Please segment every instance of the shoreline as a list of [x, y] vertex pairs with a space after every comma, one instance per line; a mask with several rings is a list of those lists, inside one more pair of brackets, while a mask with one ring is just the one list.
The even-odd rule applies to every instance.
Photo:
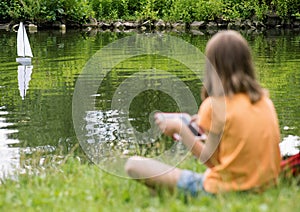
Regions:
[[[142, 32], [157, 31], [173, 30], [183, 32], [189, 31], [195, 34], [202, 34], [201, 30], [217, 30], [228, 29], [241, 30], [260, 31], [264, 31], [270, 29], [283, 29], [300, 30], [300, 20], [296, 19], [290, 20], [284, 20], [280, 19], [277, 15], [269, 15], [264, 22], [253, 19], [227, 21], [222, 19], [214, 21], [194, 21], [190, 23], [186, 23], [182, 21], [178, 21], [174, 22], [159, 20], [130, 21], [119, 20], [107, 21], [91, 19], [89, 23], [83, 24], [66, 24], [59, 22], [48, 24], [34, 24], [29, 21], [25, 21], [24, 25], [30, 29], [28, 30], [34, 32], [38, 30], [51, 29], [58, 29], [62, 30], [71, 29], [80, 29], [84, 31], [90, 31], [96, 29], [106, 31], [128, 31], [137, 30]], [[6, 31], [14, 30], [18, 27], [18, 23], [12, 21], [9, 23], [0, 24], [0, 30], [8, 30]]]

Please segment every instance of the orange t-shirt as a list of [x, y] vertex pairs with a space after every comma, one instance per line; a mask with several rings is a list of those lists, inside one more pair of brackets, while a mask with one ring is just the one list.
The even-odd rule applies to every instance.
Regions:
[[[279, 126], [275, 109], [272, 102], [269, 98], [264, 96], [259, 101], [254, 104], [251, 103], [249, 97], [245, 94], [236, 94], [231, 97], [220, 98], [215, 102], [217, 106], [212, 107], [212, 103], [215, 98], [210, 97], [204, 100], [199, 109], [199, 126], [209, 132], [213, 132], [218, 133], [223, 132], [217, 150], [212, 156], [217, 162], [213, 168], [207, 170], [205, 174], [204, 188], [207, 192], [216, 193], [230, 191], [236, 191], [262, 189], [266, 186], [276, 183], [280, 168], [280, 163], [281, 159], [279, 146], [280, 138]], [[216, 102], [221, 100], [225, 103], [223, 108], [225, 112], [221, 112], [223, 107]], [[223, 114], [223, 123], [221, 114]]]

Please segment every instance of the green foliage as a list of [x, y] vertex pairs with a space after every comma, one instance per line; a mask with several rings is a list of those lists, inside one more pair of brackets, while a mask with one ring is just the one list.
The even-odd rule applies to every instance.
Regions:
[[245, 19], [251, 17], [253, 9], [253, 5], [256, 3], [252, 1], [243, 1], [239, 0], [233, 1], [224, 0], [223, 3], [223, 15], [222, 13], [223, 18], [228, 20], [241, 19]]
[[300, 20], [300, 12], [298, 12], [292, 15], [292, 16], [299, 20]]
[[109, 20], [124, 19], [128, 20], [133, 19], [134, 15], [135, 17], [135, 12], [140, 10], [140, 6], [141, 4], [139, 0], [90, 0], [91, 8], [93, 9], [95, 16], [96, 19], [103, 20]]
[[294, 16], [298, 14], [299, 14], [300, 2], [299, 0], [272, 0], [272, 3], [276, 12], [281, 18], [286, 19], [291, 18], [289, 17]]
[[263, 20], [269, 10], [269, 7], [265, 0], [245, 0], [247, 1], [237, 0], [234, 1], [230, 0], [223, 0], [223, 5], [222, 12], [223, 10], [222, 17], [223, 18], [228, 20], [243, 19], [241, 20], [249, 19], [253, 18], [255, 15], [258, 20]]
[[11, 0], [9, 5], [8, 12], [9, 15], [13, 20], [18, 19], [23, 19], [27, 16], [24, 15], [24, 8], [23, 10], [22, 6], [18, 0]]
[[[263, 20], [270, 9], [266, 2], [266, 0], [258, 1], [260, 0], [255, 0], [254, 9], [256, 17], [257, 15], [258, 20]], [[257, 3], [260, 2], [262, 3]]]
[[43, 20], [49, 22], [53, 22], [59, 20], [61, 20], [63, 16], [65, 11], [63, 5], [61, 1], [56, 1], [46, 0], [41, 2], [41, 7], [40, 14], [37, 19], [39, 19], [36, 21], [42, 22]]
[[1, 16], [3, 21], [10, 19], [9, 18], [9, 11], [8, 13], [11, 3], [11, 1], [0, 1], [0, 18]]
[[89, 18], [94, 16], [88, 0], [64, 0], [63, 3], [65, 11], [65, 18], [69, 21], [78, 22], [76, 23], [82, 22], [80, 23], [87, 21]]
[[145, 20], [154, 20], [158, 19], [158, 11], [155, 5], [156, 5], [157, 0], [141, 0], [141, 9], [140, 11], [136, 11], [136, 15], [138, 19]]
[[181, 20], [185, 22], [191, 22], [194, 18], [194, 9], [196, 6], [196, 1], [192, 0], [173, 0], [173, 2], [170, 9], [170, 15], [169, 19], [174, 21], [177, 20]]
[[221, 17], [220, 16], [222, 13], [222, 2], [218, 0], [207, 0], [209, 1], [204, 0], [201, 0], [197, 1], [194, 13], [195, 13], [195, 19], [198, 20], [213, 20], [217, 17]]
[[[10, 0], [9, 4], [2, 6], [8, 8], [8, 13], [11, 19], [16, 20], [23, 19], [27, 19], [36, 22], [52, 22], [56, 21], [71, 22], [83, 23], [88, 20], [88, 18], [94, 16], [88, 0]], [[0, 14], [3, 13], [1, 8]]]
[[24, 16], [24, 18], [27, 18], [31, 20], [32, 22], [35, 18], [35, 17], [39, 16], [40, 6], [41, 0], [19, 0], [21, 6], [23, 10]]
[[294, 17], [299, 18], [300, 0], [8, 0], [0, 2], [0, 21], [25, 19], [37, 22], [51, 22], [58, 21], [84, 23], [90, 18], [95, 18], [99, 20], [115, 20], [119, 19], [126, 20], [134, 20], [138, 19], [147, 20], [154, 20], [161, 19], [173, 21], [177, 21], [181, 20], [184, 22], [189, 23], [195, 20], [202, 21], [206, 21], [220, 19], [231, 20], [235, 20], [239, 19], [243, 20], [255, 17], [259, 20], [263, 20], [268, 12], [272, 10], [278, 14], [283, 19], [289, 19]]
[[93, 11], [95, 11], [95, 15], [97, 19], [103, 19], [101, 20], [109, 19], [112, 15], [112, 1], [114, 0], [92, 0], [91, 3]]

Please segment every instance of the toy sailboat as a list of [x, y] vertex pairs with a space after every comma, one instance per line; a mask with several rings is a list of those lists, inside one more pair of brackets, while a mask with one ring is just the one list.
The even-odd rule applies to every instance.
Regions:
[[23, 22], [20, 22], [19, 27], [17, 34], [17, 50], [18, 58], [16, 58], [16, 62], [17, 62], [23, 65], [30, 65], [31, 63], [31, 57], [33, 57], [30, 45], [29, 40], [27, 36], [26, 30], [24, 24], [23, 26]]

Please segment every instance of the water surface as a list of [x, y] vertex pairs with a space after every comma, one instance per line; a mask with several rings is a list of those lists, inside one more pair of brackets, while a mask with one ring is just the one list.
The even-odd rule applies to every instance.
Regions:
[[[26, 86], [20, 87], [20, 77], [18, 77], [18, 65], [15, 61], [16, 57], [16, 33], [2, 30], [0, 34], [0, 44], [2, 48], [0, 52], [0, 167], [4, 176], [20, 166], [20, 151], [30, 154], [38, 149], [50, 154], [59, 148], [61, 155], [67, 155], [78, 141], [74, 131], [72, 117], [72, 98], [76, 81], [87, 61], [100, 49], [118, 39], [135, 34], [133, 33], [68, 31], [64, 33], [57, 31], [40, 31], [34, 34], [29, 33], [29, 38], [34, 56], [32, 63], [32, 73]], [[286, 139], [299, 140], [300, 132], [300, 65], [300, 34], [296, 31], [270, 31], [262, 33], [241, 32], [249, 42], [252, 49], [257, 69], [257, 76], [262, 85], [267, 88], [278, 112], [282, 140]], [[156, 55], [149, 56], [145, 55], [133, 58], [120, 64], [107, 75], [98, 91], [97, 102], [97, 111], [87, 113], [87, 117], [97, 121], [92, 127], [101, 138], [108, 141], [121, 140], [122, 136], [116, 121], [121, 117], [119, 111], [112, 111], [110, 107], [112, 98], [119, 85], [133, 74], [145, 69], [154, 68], [165, 70], [179, 77], [193, 93], [198, 105], [201, 103], [199, 93], [202, 83], [194, 74], [181, 64]], [[130, 118], [137, 131], [142, 132], [150, 128], [149, 116], [154, 110], [171, 111], [179, 110], [177, 104], [171, 97], [159, 91], [149, 89], [137, 95], [130, 105]], [[211, 35], [194, 35], [187, 33], [169, 33], [194, 45], [202, 51]], [[78, 155], [84, 159], [85, 155], [78, 150]], [[155, 78], [163, 78], [166, 76], [160, 75]], [[27, 86], [26, 95], [23, 91]], [[101, 124], [99, 120], [105, 121]], [[154, 148], [150, 144], [149, 148]]]

